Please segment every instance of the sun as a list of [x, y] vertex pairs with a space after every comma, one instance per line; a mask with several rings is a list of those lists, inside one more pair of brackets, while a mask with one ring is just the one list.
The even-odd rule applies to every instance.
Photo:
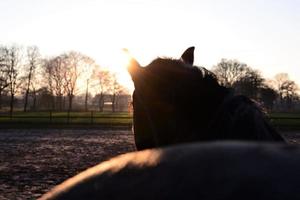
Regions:
[[111, 55], [111, 57], [110, 61], [108, 65], [103, 67], [115, 74], [117, 78], [117, 81], [123, 86], [131, 93], [134, 89], [134, 86], [131, 78], [127, 70], [128, 65], [130, 62], [131, 58], [128, 52], [124, 51], [124, 49], [120, 49], [118, 52], [113, 55]]

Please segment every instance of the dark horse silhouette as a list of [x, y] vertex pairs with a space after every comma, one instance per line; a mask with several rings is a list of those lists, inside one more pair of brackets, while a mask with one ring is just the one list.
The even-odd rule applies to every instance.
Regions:
[[137, 150], [187, 142], [218, 140], [241, 140], [264, 141], [283, 141], [283, 139], [269, 124], [264, 114], [258, 106], [251, 100], [244, 96], [234, 96], [232, 90], [219, 85], [217, 79], [213, 73], [202, 67], [193, 66], [194, 56], [194, 47], [189, 47], [182, 55], [180, 59], [158, 58], [153, 61], [146, 67], [141, 67], [133, 57], [128, 70], [134, 83], [135, 89], [133, 96], [134, 120], [134, 131]]

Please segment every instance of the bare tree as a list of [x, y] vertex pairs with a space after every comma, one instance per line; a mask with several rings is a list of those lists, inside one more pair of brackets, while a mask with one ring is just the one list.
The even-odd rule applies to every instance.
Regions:
[[88, 98], [89, 94], [88, 96], [89, 92], [89, 79], [87, 79], [86, 87], [85, 102], [85, 110], [87, 113], [88, 109]]
[[52, 95], [47, 87], [42, 87], [38, 89], [37, 89], [35, 94], [36, 96], [36, 107], [43, 110], [48, 109], [46, 110], [53, 109], [53, 95]]
[[60, 111], [62, 111], [63, 107], [63, 97], [65, 89], [64, 84], [64, 69], [63, 62], [62, 58], [58, 56], [59, 57], [54, 58], [54, 60], [52, 60], [52, 68], [53, 70], [52, 77], [56, 99], [56, 108], [57, 106]]
[[[30, 88], [32, 87], [32, 91], [34, 96], [36, 96], [35, 93], [35, 86], [33, 80], [35, 79], [36, 71], [38, 65], [40, 61], [40, 57], [39, 50], [36, 46], [32, 46], [27, 48], [27, 49], [28, 69], [26, 70], [28, 73], [26, 77], [27, 81], [26, 86], [25, 96], [24, 103], [24, 112], [28, 111], [27, 110], [28, 101], [28, 97], [30, 92]], [[34, 97], [34, 106], [36, 101]]]
[[281, 89], [283, 92], [285, 102], [287, 109], [291, 110], [293, 107], [294, 102], [297, 98], [298, 96], [296, 92], [298, 90], [298, 86], [297, 85], [294, 81], [288, 80], [283, 84]]
[[238, 80], [234, 83], [233, 82], [233, 86], [236, 92], [247, 96], [250, 98], [255, 99], [257, 100], [259, 95], [260, 89], [264, 87], [264, 79], [260, 73], [256, 70], [249, 68], [247, 72]]
[[293, 81], [289, 79], [289, 77], [287, 73], [280, 73], [275, 76], [274, 84], [278, 92], [280, 98], [280, 102], [281, 106], [285, 106], [289, 109], [291, 109], [293, 104], [294, 99], [297, 99], [298, 95], [297, 94], [298, 88], [297, 84]]
[[[89, 67], [94, 64], [94, 61], [89, 57], [81, 53], [72, 51], [66, 54], [62, 55], [64, 66], [64, 79], [66, 91], [68, 98], [68, 110], [71, 111], [72, 109], [73, 99], [77, 88], [77, 81], [78, 79], [82, 74], [85, 70], [85, 68]], [[86, 78], [89, 79], [89, 78], [90, 77]]]
[[119, 95], [121, 95], [127, 93], [126, 89], [119, 83], [115, 74], [113, 74], [112, 77], [111, 82], [112, 80], [111, 85], [112, 83], [111, 88], [111, 96], [112, 108], [112, 112], [116, 112], [116, 108], [118, 107], [118, 99]]
[[112, 81], [112, 75], [109, 71], [101, 69], [101, 68], [98, 67], [94, 69], [92, 78], [93, 80], [93, 87], [97, 88], [96, 89], [97, 95], [96, 95], [98, 103], [98, 107], [100, 112], [103, 112], [104, 106], [104, 100], [105, 94], [108, 94], [110, 90]]
[[66, 70], [64, 70], [64, 74], [65, 86], [68, 98], [68, 110], [71, 111], [72, 109], [73, 100], [76, 87], [77, 80], [79, 76], [79, 71], [78, 66], [79, 68], [80, 57], [78, 53], [74, 52], [70, 52], [69, 54], [65, 54], [64, 57], [64, 66]]
[[85, 62], [83, 62], [81, 67], [82, 69], [81, 75], [82, 79], [84, 79], [86, 83], [85, 98], [85, 103], [84, 101], [85, 107], [85, 111], [88, 111], [88, 104], [90, 95], [89, 94], [89, 89], [91, 84], [91, 80], [93, 77], [93, 73], [95, 69], [99, 68], [99, 67], [93, 59], [89, 57], [85, 56]]
[[265, 108], [270, 111], [273, 109], [274, 103], [278, 95], [278, 93], [274, 89], [269, 86], [265, 84], [264, 87], [260, 88], [259, 96], [260, 94], [260, 100], [262, 101]]
[[219, 82], [223, 85], [227, 87], [232, 87], [235, 82], [237, 81], [246, 74], [249, 68], [247, 65], [236, 60], [231, 60], [223, 59], [215, 66], [214, 66], [212, 70], [218, 78]]
[[10, 102], [10, 114], [12, 115], [14, 108], [14, 104], [15, 96], [17, 89], [17, 82], [19, 70], [20, 60], [20, 48], [15, 45], [14, 45], [8, 48], [8, 59], [9, 65], [8, 78], [9, 84]]
[[43, 73], [45, 74], [45, 77], [44, 81], [46, 86], [43, 91], [45, 91], [45, 88], [48, 90], [46, 91], [49, 91], [51, 98], [50, 103], [51, 101], [51, 109], [54, 110], [55, 110], [54, 90], [54, 86], [52, 77], [54, 72], [51, 61], [53, 60], [49, 59], [43, 59], [42, 64]]
[[32, 88], [31, 95], [33, 99], [33, 100], [32, 108], [35, 112], [37, 108], [37, 93], [38, 91], [35, 84], [33, 82], [31, 86]]
[[276, 74], [274, 80], [274, 85], [276, 89], [278, 92], [280, 99], [281, 105], [282, 103], [284, 94], [283, 96], [283, 94], [282, 87], [284, 83], [288, 80], [289, 80], [288, 74], [286, 73], [278, 73], [280, 74]]
[[[65, 92], [65, 84], [64, 73], [65, 67], [64, 69], [63, 59], [59, 56], [52, 58], [44, 61], [44, 71], [46, 72], [48, 89], [52, 95], [53, 97], [53, 104], [52, 109], [57, 109], [61, 111], [63, 108], [63, 96]], [[57, 100], [55, 102], [54, 98], [55, 99]]]
[[9, 85], [9, 59], [9, 49], [7, 47], [1, 46], [0, 49], [0, 109], [2, 109], [2, 96], [4, 91]]
[[44, 63], [44, 70], [47, 75], [47, 83], [49, 90], [51, 94], [56, 97], [56, 101], [55, 105], [59, 110], [63, 110], [65, 107], [65, 96], [68, 100], [68, 110], [71, 111], [72, 109], [73, 101], [75, 94], [77, 90], [77, 83], [80, 76], [85, 73], [86, 77], [88, 80], [90, 75], [87, 75], [86, 70], [96, 63], [89, 57], [77, 52], [71, 51], [73, 52], [66, 53], [47, 60]]

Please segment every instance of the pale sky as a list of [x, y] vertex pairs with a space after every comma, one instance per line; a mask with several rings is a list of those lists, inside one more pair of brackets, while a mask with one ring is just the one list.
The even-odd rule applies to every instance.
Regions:
[[181, 53], [189, 46], [195, 46], [195, 64], [203, 66], [209, 69], [219, 62], [221, 58], [237, 59], [262, 72], [265, 77], [270, 78], [280, 72], [286, 72], [300, 85], [300, 0], [184, 0], [180, 1], [154, 0], [144, 1], [138, 0], [21, 0], [0, 0], [0, 22], [1, 26], [0, 33], [0, 44], [8, 44], [15, 43], [23, 45], [37, 45], [44, 56], [52, 56], [71, 50], [77, 50], [92, 57], [102, 66], [117, 69], [120, 63], [121, 48], [127, 48], [141, 64], [145, 65], [158, 56], [180, 57]]

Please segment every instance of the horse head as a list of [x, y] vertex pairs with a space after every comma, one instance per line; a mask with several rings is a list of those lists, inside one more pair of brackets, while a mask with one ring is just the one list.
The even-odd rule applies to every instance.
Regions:
[[158, 58], [154, 60], [148, 65], [143, 68], [133, 57], [128, 69], [134, 83], [135, 89], [133, 93], [134, 123], [134, 131], [137, 148], [141, 149], [178, 143], [209, 139], [211, 136], [206, 133], [222, 100], [228, 93], [228, 89], [219, 85], [214, 74], [202, 67], [193, 66], [194, 56], [194, 47], [189, 47], [182, 55], [179, 59], [163, 58]]

